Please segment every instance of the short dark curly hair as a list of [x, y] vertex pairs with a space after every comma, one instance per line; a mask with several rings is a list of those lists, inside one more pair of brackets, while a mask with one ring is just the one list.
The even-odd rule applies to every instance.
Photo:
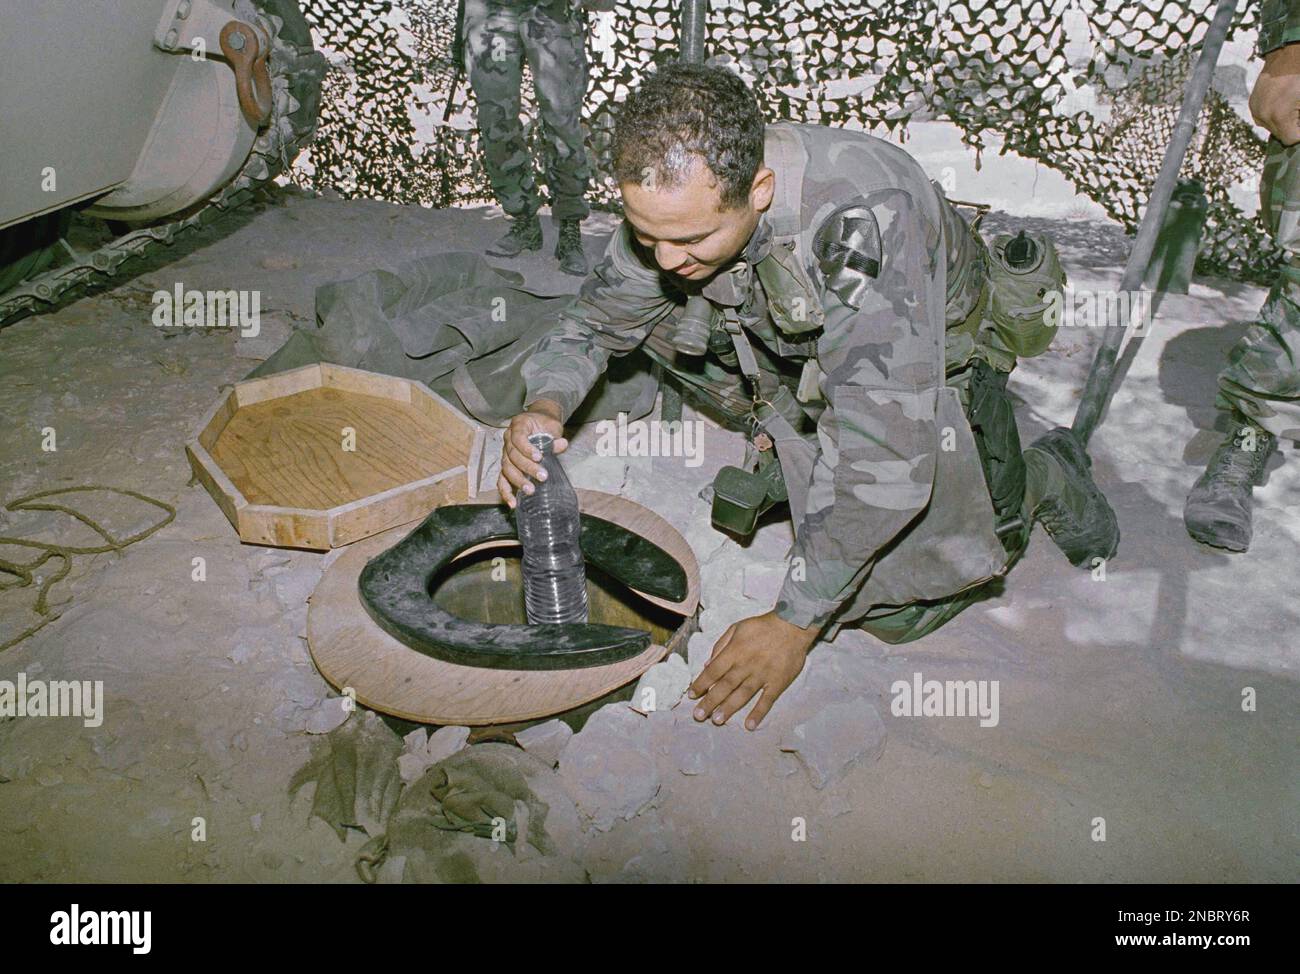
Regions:
[[663, 65], [628, 96], [617, 116], [612, 141], [613, 172], [617, 183], [640, 182], [649, 168], [654, 172], [658, 185], [670, 189], [684, 184], [696, 156], [702, 159], [717, 180], [723, 211], [744, 204], [764, 155], [764, 120], [753, 92], [741, 78], [725, 68], [680, 62]]

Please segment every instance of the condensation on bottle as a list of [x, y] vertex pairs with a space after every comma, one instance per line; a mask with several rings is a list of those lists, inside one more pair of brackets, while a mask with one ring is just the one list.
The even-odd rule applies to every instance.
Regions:
[[541, 465], [548, 475], [544, 481], [534, 481], [533, 493], [519, 491], [516, 515], [518, 534], [522, 547], [522, 570], [527, 618], [533, 624], [584, 623], [588, 621], [588, 608], [585, 566], [580, 544], [581, 525], [577, 495], [553, 450], [553, 439], [549, 434], [537, 433], [528, 438], [542, 455]]

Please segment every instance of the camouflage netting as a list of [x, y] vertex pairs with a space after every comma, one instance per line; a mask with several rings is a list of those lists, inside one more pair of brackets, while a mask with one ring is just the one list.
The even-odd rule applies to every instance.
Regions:
[[[754, 86], [769, 118], [895, 131], [912, 119], [947, 119], [959, 126], [966, 144], [980, 150], [990, 134], [1001, 137], [1003, 146], [1058, 170], [1132, 232], [1172, 130], [1188, 71], [1216, 4], [1210, 0], [1079, 0], [711, 0], [708, 21], [710, 62], [735, 65]], [[473, 95], [462, 77], [449, 104], [455, 70], [450, 56], [456, 6], [447, 0], [303, 0], [319, 44], [334, 64], [326, 82], [319, 136], [296, 180], [315, 189], [331, 188], [346, 198], [364, 197], [437, 206], [492, 200], [473, 128]], [[1182, 174], [1203, 180], [1210, 202], [1198, 270], [1266, 280], [1277, 254], [1261, 226], [1230, 201], [1228, 186], [1257, 182], [1265, 146], [1220, 93], [1212, 91]], [[617, 210], [616, 188], [607, 181], [611, 108], [653, 65], [678, 58], [678, 0], [619, 2], [614, 35], [588, 31], [592, 79], [586, 109], [590, 145], [601, 179], [590, 194], [594, 207]], [[1092, 52], [1068, 62], [1066, 17], [1086, 19]], [[1230, 36], [1253, 33], [1258, 5], [1250, 2], [1238, 15]], [[1077, 107], [1079, 84], [1096, 94], [1094, 110]], [[524, 111], [535, 119], [530, 80], [525, 78]], [[529, 143], [540, 153], [535, 129]]]

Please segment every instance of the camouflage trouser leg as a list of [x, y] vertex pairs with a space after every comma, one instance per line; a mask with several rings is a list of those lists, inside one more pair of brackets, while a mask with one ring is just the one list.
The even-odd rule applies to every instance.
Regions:
[[973, 603], [985, 598], [984, 586], [979, 586], [946, 599], [927, 602], [914, 602], [898, 608], [881, 608], [873, 610], [852, 625], [887, 643], [894, 644], [908, 642], [929, 634], [945, 624]]
[[[947, 598], [928, 602], [916, 602], [900, 607], [879, 607], [868, 610], [866, 615], [831, 624], [826, 635], [830, 639], [844, 624], [863, 629], [884, 642], [893, 643], [906, 642], [928, 634], [946, 623], [970, 605], [987, 597], [987, 584], [976, 586]], [[738, 428], [745, 428], [744, 419], [750, 407], [750, 396], [741, 378], [707, 358], [691, 357], [684, 362], [675, 359], [671, 350], [649, 340], [644, 347], [651, 359], [673, 375], [694, 397], [710, 404]], [[1027, 543], [1029, 530], [1026, 526], [1023, 540]], [[768, 372], [767, 376], [776, 381], [775, 374]]]
[[529, 8], [522, 18], [521, 36], [532, 75], [545, 135], [545, 161], [554, 219], [584, 219], [590, 211], [585, 197], [592, 174], [582, 124], [582, 110], [589, 79], [585, 47], [585, 33], [576, 18], [569, 16], [568, 0], [550, 0]]
[[[826, 634], [831, 639], [842, 625], [851, 625], [867, 632], [884, 642], [894, 644], [908, 642], [929, 634], [942, 626], [973, 604], [989, 597], [1001, 579], [997, 579], [976, 585], [943, 599], [913, 602], [899, 607], [875, 606], [864, 615], [853, 620], [835, 624]], [[1024, 513], [1026, 526], [1019, 540], [1019, 548], [1008, 556], [1008, 567], [1022, 556], [1027, 546], [1032, 521], [1027, 505]]]
[[477, 101], [477, 122], [484, 153], [484, 161], [494, 194], [505, 212], [514, 217], [529, 217], [538, 210], [540, 203], [533, 162], [528, 151], [520, 118], [523, 44], [519, 33], [524, 10], [490, 0], [466, 0], [464, 30], [467, 73]]
[[1216, 405], [1223, 409], [1235, 409], [1277, 436], [1300, 437], [1300, 248], [1300, 145], [1284, 147], [1276, 139], [1270, 140], [1262, 184], [1262, 211], [1276, 240], [1286, 253], [1286, 261], [1260, 312], [1259, 317], [1229, 354], [1227, 367], [1220, 373]]
[[[978, 370], [989, 368], [989, 376], [1004, 373], [1013, 366], [1018, 356], [995, 341], [985, 345], [982, 329], [987, 302], [979, 301], [972, 313], [967, 329], [949, 331], [949, 386], [957, 389], [958, 396], [982, 450], [990, 454], [982, 457], [986, 480], [995, 511], [1019, 512], [1020, 527], [1003, 540], [1008, 549], [1004, 573], [1022, 557], [1028, 545], [1033, 524], [1033, 512], [1046, 490], [1036, 468], [1024, 465], [1013, 407], [1005, 389], [1005, 381], [990, 386], [989, 380], [976, 374]], [[844, 625], [857, 627], [886, 643], [895, 644], [912, 641], [932, 633], [973, 604], [989, 597], [1002, 580], [998, 578], [978, 583], [946, 597], [896, 606], [854, 604], [826, 630], [826, 638], [833, 638]], [[981, 343], [973, 348], [950, 341], [954, 334], [981, 334]], [[960, 358], [953, 360], [954, 351], [962, 353]], [[1017, 462], [1024, 473], [1016, 471]]]
[[[937, 630], [971, 605], [988, 597], [1002, 579], [994, 579], [970, 587], [945, 598], [915, 602], [899, 607], [873, 606], [849, 623], [890, 644], [909, 642]], [[1023, 482], [1012, 485], [1017, 478], [1003, 466], [1001, 475], [990, 473], [991, 465], [986, 460], [985, 469], [996, 511], [1001, 496], [1005, 508], [1012, 512], [1019, 510], [1021, 527], [1003, 543], [1008, 545], [1007, 570], [1022, 557], [1028, 545], [1033, 524], [1033, 511], [1044, 495], [1045, 485], [1032, 465], [1025, 470]], [[979, 435], [986, 447], [1005, 459], [1007, 452], [1019, 449], [1014, 415], [1003, 387], [999, 391], [1007, 408], [986, 413], [978, 406], [972, 412], [969, 382], [963, 390], [962, 401], [969, 417], [984, 424]], [[838, 624], [829, 636], [838, 631]]]

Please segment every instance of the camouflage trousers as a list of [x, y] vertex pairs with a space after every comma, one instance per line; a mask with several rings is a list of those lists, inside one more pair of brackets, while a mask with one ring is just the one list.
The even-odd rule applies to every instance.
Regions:
[[582, 109], [589, 78], [584, 33], [580, 20], [570, 12], [570, 0], [466, 0], [464, 29], [467, 73], [477, 101], [477, 123], [484, 150], [485, 164], [494, 194], [505, 212], [514, 217], [531, 217], [542, 205], [533, 163], [520, 117], [524, 58], [531, 69], [544, 133], [544, 159], [554, 219], [583, 219], [590, 213], [585, 196], [592, 172], [584, 140]]
[[1286, 148], [1274, 138], [1269, 142], [1261, 189], [1261, 211], [1275, 239], [1285, 253], [1285, 260], [1256, 320], [1229, 353], [1227, 366], [1218, 376], [1217, 407], [1236, 410], [1277, 436], [1300, 437], [1300, 248], [1300, 144]]
[[[679, 384], [685, 397], [710, 409], [732, 429], [747, 431], [751, 397], [741, 374], [725, 367], [712, 356], [680, 356], [670, 343], [671, 320], [654, 329], [643, 347], [648, 356]], [[890, 644], [912, 641], [934, 631], [974, 603], [989, 597], [1003, 581], [1000, 577], [968, 587], [945, 598], [914, 602], [901, 606], [853, 606], [853, 611], [828, 626], [825, 636], [830, 639], [845, 625], [862, 629]], [[971, 383], [974, 370], [986, 367], [1006, 375], [1018, 357], [989, 336], [985, 295], [981, 294], [969, 315], [962, 323], [949, 326], [947, 384], [958, 389], [963, 408], [972, 416]], [[801, 406], [794, 397], [800, 370], [770, 353], [761, 343], [752, 343], [761, 372], [760, 381], [765, 395], [793, 426], [815, 443], [815, 407]], [[1019, 559], [1028, 544], [1034, 510], [1045, 491], [1031, 470], [1017, 502], [1023, 527], [1008, 539], [1007, 571]], [[1013, 406], [1002, 388], [1006, 408], [994, 411], [993, 425], [987, 422], [980, 435], [987, 442], [1018, 442]], [[976, 344], [953, 340], [964, 335], [979, 335]], [[992, 494], [993, 480], [986, 465], [986, 476]]]

